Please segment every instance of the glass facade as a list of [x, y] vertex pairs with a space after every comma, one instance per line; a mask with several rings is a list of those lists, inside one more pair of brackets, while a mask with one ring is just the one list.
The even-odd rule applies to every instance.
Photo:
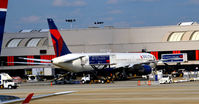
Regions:
[[181, 41], [182, 38], [185, 32], [174, 32], [169, 36], [168, 41]]
[[26, 46], [29, 47], [37, 47], [38, 44], [41, 39], [42, 38], [33, 38], [29, 40]]
[[21, 39], [10, 39], [12, 40], [8, 42], [7, 47], [18, 47], [19, 43], [23, 40]]
[[190, 39], [191, 40], [199, 40], [199, 31], [197, 31], [193, 33]]

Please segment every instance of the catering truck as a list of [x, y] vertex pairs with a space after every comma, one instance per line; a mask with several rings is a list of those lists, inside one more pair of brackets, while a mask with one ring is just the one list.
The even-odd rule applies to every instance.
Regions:
[[0, 73], [0, 88], [14, 89], [16, 89], [18, 87], [17, 84], [18, 83], [13, 82], [12, 76], [11, 78], [7, 73]]

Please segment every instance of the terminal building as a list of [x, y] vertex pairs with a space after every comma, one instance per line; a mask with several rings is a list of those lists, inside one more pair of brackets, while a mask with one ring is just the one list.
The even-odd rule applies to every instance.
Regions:
[[[177, 64], [178, 63], [172, 64], [169, 70], [182, 69], [193, 70], [197, 70], [199, 65], [199, 24], [192, 22], [185, 23], [181, 23], [177, 25], [171, 26], [160, 26], [146, 27], [124, 28], [115, 28], [110, 26], [106, 26], [103, 28], [98, 28], [94, 27], [85, 29], [80, 29], [60, 30], [63, 38], [66, 43], [71, 51], [75, 53], [81, 53], [102, 52], [100, 53], [109, 52], [130, 52], [128, 53], [137, 52], [147, 52], [153, 54], [157, 60], [160, 59], [162, 54], [183, 53], [187, 53], [188, 61], [183, 63]], [[12, 75], [14, 74], [18, 75], [33, 74], [32, 69], [36, 69], [41, 71], [35, 72], [34, 73], [44, 74], [46, 70], [47, 75], [52, 75], [47, 71], [58, 67], [42, 65], [18, 64], [13, 62], [35, 62], [33, 61], [27, 61], [20, 58], [23, 57], [27, 58], [46, 59], [51, 59], [55, 57], [54, 51], [50, 36], [48, 30], [43, 30], [23, 30], [19, 32], [15, 33], [5, 33], [3, 43], [2, 49], [2, 53], [0, 57], [0, 72], [8, 72]], [[165, 68], [161, 63], [158, 68]]]

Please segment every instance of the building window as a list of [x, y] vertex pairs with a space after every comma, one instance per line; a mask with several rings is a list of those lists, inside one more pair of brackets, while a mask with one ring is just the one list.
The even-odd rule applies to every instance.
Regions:
[[191, 40], [199, 40], [199, 31], [197, 31], [193, 33], [190, 39]]
[[175, 32], [171, 33], [171, 34], [168, 39], [168, 41], [181, 41], [182, 38], [185, 32]]
[[45, 50], [40, 50], [40, 54], [46, 54], [48, 52]]
[[33, 38], [29, 40], [26, 46], [27, 47], [37, 47], [38, 44], [41, 39], [42, 38]]
[[21, 39], [11, 39], [7, 45], [7, 47], [18, 47], [19, 43], [23, 40]]
[[43, 46], [48, 46], [48, 39], [46, 38], [43, 44]]
[[181, 53], [187, 53], [188, 62], [189, 61], [196, 60], [196, 51], [194, 50], [183, 50], [185, 51], [181, 51]]

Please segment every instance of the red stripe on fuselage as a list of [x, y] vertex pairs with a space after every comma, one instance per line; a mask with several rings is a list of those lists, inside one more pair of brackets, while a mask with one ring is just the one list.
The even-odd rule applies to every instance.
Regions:
[[0, 8], [8, 9], [7, 8], [8, 0], [0, 0]]
[[[56, 29], [50, 29], [50, 33], [57, 39], [58, 43], [57, 42], [58, 46], [57, 48], [56, 44], [56, 40], [52, 39], [53, 41], [53, 43], [55, 50], [57, 56], [57, 53], [59, 53], [58, 57], [59, 56], [61, 55], [61, 53], [63, 45], [63, 40], [58, 30]], [[60, 52], [56, 52], [58, 47], [59, 50], [58, 51]]]

